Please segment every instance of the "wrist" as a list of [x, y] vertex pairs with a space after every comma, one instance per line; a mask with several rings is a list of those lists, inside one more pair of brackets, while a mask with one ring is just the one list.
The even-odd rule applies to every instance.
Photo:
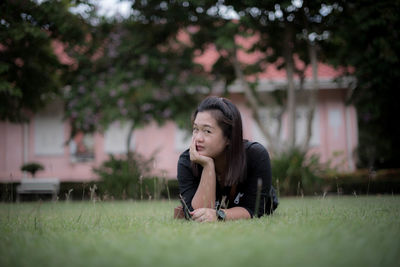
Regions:
[[221, 209], [217, 209], [216, 212], [216, 216], [218, 221], [225, 221], [226, 219], [226, 215], [225, 211]]
[[204, 164], [201, 164], [204, 169], [207, 169], [205, 168], [215, 170], [214, 161], [212, 158], [208, 158], [202, 163]]

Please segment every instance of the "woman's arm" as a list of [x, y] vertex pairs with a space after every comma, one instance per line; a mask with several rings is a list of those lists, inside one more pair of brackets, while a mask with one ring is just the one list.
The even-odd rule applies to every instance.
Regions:
[[204, 166], [201, 177], [199, 186], [192, 200], [192, 206], [194, 209], [203, 208], [214, 208], [215, 204], [216, 186], [216, 179], [215, 170], [213, 162], [209, 164]]
[[195, 143], [193, 139], [190, 149], [190, 160], [201, 165], [202, 165], [203, 169], [199, 185], [193, 198], [191, 204], [193, 209], [206, 208], [214, 208], [215, 204], [216, 186], [216, 176], [214, 162], [212, 158], [200, 155], [196, 149]]
[[227, 209], [223, 209], [226, 215], [226, 219], [224, 220], [229, 220], [246, 219], [250, 219], [251, 217], [250, 213], [245, 208], [241, 207], [232, 207], [234, 208]]
[[[198, 208], [200, 209], [195, 209], [191, 214], [193, 220], [200, 222], [208, 222], [217, 221], [217, 219], [216, 210], [211, 208]], [[232, 207], [234, 208], [226, 209], [222, 209], [225, 213], [226, 215], [225, 220], [249, 219], [252, 218], [250, 214], [245, 208], [241, 207]]]

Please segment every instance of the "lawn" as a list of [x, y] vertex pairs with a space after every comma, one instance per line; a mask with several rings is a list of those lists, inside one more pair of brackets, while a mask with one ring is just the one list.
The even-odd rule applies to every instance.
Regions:
[[323, 197], [306, 198], [282, 198], [279, 208], [273, 216], [244, 221], [207, 223], [203, 224], [172, 219], [173, 209], [179, 201], [115, 202], [75, 202], [0, 204], [0, 267], [15, 266], [108, 266], [296, 266], [400, 266], [400, 196], [340, 197]]

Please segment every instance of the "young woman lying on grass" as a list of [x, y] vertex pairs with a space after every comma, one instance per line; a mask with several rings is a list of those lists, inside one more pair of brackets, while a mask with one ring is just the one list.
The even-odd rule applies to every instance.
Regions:
[[240, 113], [235, 105], [226, 98], [215, 97], [211, 96], [203, 100], [194, 113], [192, 118], [193, 132], [191, 147], [181, 154], [178, 163], [178, 174], [179, 188], [184, 208], [188, 209], [185, 216], [199, 222], [207, 222], [221, 220], [247, 219], [272, 213], [278, 204], [274, 190], [271, 185], [271, 169], [269, 156], [267, 150], [259, 143], [243, 140], [242, 122]]

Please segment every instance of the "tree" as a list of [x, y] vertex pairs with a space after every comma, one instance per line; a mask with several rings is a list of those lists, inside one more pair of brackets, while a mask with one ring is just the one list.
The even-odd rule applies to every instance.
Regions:
[[82, 44], [89, 26], [81, 16], [70, 12], [71, 7], [85, 3], [85, 1], [51, 1], [7, 0], [0, 3], [1, 20], [0, 25], [0, 120], [8, 120], [14, 122], [27, 121], [30, 112], [38, 111], [48, 101], [58, 95], [64, 84], [63, 75], [68, 70], [68, 66], [62, 63], [54, 52], [55, 40], [70, 46]]
[[134, 129], [153, 121], [161, 123], [172, 118], [181, 125], [188, 120], [189, 114], [197, 102], [196, 92], [206, 85], [201, 68], [193, 63], [193, 54], [189, 45], [178, 39], [180, 32], [178, 25], [170, 27], [155, 17], [151, 18], [144, 17], [142, 12], [137, 9], [128, 19], [104, 21], [102, 26], [98, 28], [100, 36], [106, 36], [98, 49], [93, 49], [80, 55], [76, 71], [71, 73], [70, 86], [66, 96], [66, 117], [70, 119], [72, 126], [72, 136], [79, 131], [87, 132], [102, 131], [115, 121], [124, 121], [132, 123], [127, 139], [127, 151], [129, 152], [131, 136]]
[[342, 11], [336, 18], [332, 31], [332, 37], [325, 42], [326, 50], [332, 52], [327, 56], [332, 63], [338, 65], [349, 66], [357, 81], [351, 100], [357, 108], [359, 133], [358, 162], [359, 167], [367, 167], [372, 169], [381, 168], [399, 168], [400, 164], [397, 155], [397, 149], [400, 145], [400, 126], [397, 122], [396, 116], [400, 113], [400, 107], [396, 97], [400, 80], [400, 66], [399, 62], [400, 56], [400, 19], [397, 12], [400, 7], [400, 1], [378, 1], [365, 0], [361, 1], [337, 1]]
[[[261, 51], [265, 56], [258, 62], [264, 66], [271, 63], [286, 70], [287, 78], [286, 92], [282, 98], [282, 94], [275, 94], [279, 109], [277, 118], [278, 122], [277, 132], [273, 134], [267, 125], [258, 124], [271, 145], [271, 150], [278, 152], [285, 148], [279, 139], [282, 122], [282, 116], [286, 110], [288, 117], [289, 135], [288, 142], [289, 148], [296, 146], [296, 113], [297, 99], [296, 94], [303, 89], [306, 68], [311, 64], [313, 77], [311, 90], [309, 90], [306, 135], [300, 146], [303, 151], [308, 151], [311, 134], [311, 128], [316, 102], [318, 87], [318, 77], [317, 73], [318, 63], [323, 57], [317, 55], [324, 52], [319, 49], [319, 42], [327, 37], [327, 30], [332, 22], [331, 17], [335, 15], [336, 9], [328, 1], [247, 1], [243, 2], [233, 1], [227, 1], [227, 4], [231, 4], [240, 16], [240, 21], [247, 31], [260, 37], [254, 44], [250, 51]], [[272, 103], [263, 103], [256, 90], [253, 90], [250, 102], [255, 115], [260, 106], [268, 106]], [[300, 84], [299, 88], [295, 88], [294, 79], [296, 74], [299, 78]], [[304, 64], [302, 68], [294, 62], [295, 57]], [[255, 99], [259, 99], [259, 103], [256, 103]]]
[[[317, 51], [319, 41], [326, 37], [324, 31], [331, 22], [330, 18], [336, 9], [328, 9], [324, 1], [305, 2], [277, 1], [223, 1], [168, 1], [151, 1], [151, 3], [143, 2], [135, 2], [134, 7], [147, 20], [156, 19], [173, 28], [178, 25], [181, 29], [195, 29], [187, 31], [195, 52], [200, 54], [210, 47], [216, 48], [219, 56], [212, 67], [210, 75], [214, 82], [223, 81], [226, 88], [235, 81], [239, 82], [244, 91], [245, 96], [253, 113], [254, 118], [263, 133], [270, 142], [270, 152], [278, 152], [284, 148], [279, 139], [283, 113], [287, 111], [289, 115], [290, 138], [289, 146], [295, 146], [296, 91], [302, 90], [304, 79], [304, 73], [308, 65], [312, 63], [313, 75], [313, 88], [310, 93], [307, 132], [302, 148], [306, 151], [311, 137], [311, 127], [316, 101], [316, 93], [318, 89], [317, 64], [318, 60]], [[279, 93], [280, 89], [276, 89], [276, 104], [280, 105], [278, 120], [278, 133], [271, 132], [270, 127], [262, 122], [260, 113], [263, 106], [271, 106], [271, 103], [265, 103], [257, 91], [257, 80], [250, 82], [248, 75], [256, 75], [270, 63], [278, 65], [278, 68], [285, 68], [288, 79], [286, 94]], [[238, 50], [249, 52], [259, 51], [262, 56], [258, 62], [243, 64], [238, 57]], [[249, 50], [241, 47], [236, 38], [240, 36], [258, 36], [257, 40]], [[240, 19], [232, 19], [228, 17], [226, 10], [236, 11]], [[294, 81], [295, 75], [299, 76], [301, 81], [300, 88], [296, 90]], [[294, 62], [294, 55], [305, 64], [301, 69]]]

